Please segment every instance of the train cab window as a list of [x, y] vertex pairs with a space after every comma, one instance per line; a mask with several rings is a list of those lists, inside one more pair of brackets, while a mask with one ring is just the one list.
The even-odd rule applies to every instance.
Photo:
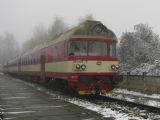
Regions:
[[58, 47], [57, 46], [53, 46], [52, 51], [52, 60], [55, 61], [56, 61], [56, 60], [58, 56]]
[[87, 42], [85, 41], [72, 41], [71, 43], [70, 41], [69, 48], [69, 55], [83, 56], [86, 56], [87, 54]]
[[67, 56], [68, 54], [68, 43], [66, 41], [64, 44], [65, 49], [64, 47], [64, 55]]
[[111, 43], [100, 41], [101, 42], [97, 41], [89, 41], [88, 46], [88, 55], [91, 56], [116, 56], [116, 44], [115, 43]]
[[111, 44], [110, 47], [111, 50], [110, 55], [112, 56], [116, 56], [116, 44]]
[[106, 50], [107, 46], [107, 43], [105, 42], [89, 41], [89, 43], [88, 48], [89, 46], [88, 51], [88, 55], [93, 56], [107, 56], [107, 48]]
[[116, 56], [116, 44], [114, 43], [108, 43], [107, 48], [107, 55], [110, 56]]

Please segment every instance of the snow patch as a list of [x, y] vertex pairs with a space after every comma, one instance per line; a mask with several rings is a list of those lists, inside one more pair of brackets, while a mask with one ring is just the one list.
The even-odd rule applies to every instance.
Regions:
[[135, 119], [139, 119], [141, 118], [128, 116], [126, 113], [120, 113], [117, 111], [110, 109], [112, 108], [105, 107], [105, 105], [99, 105], [85, 101], [81, 100], [67, 99], [69, 100], [65, 100], [67, 101], [74, 104], [85, 108], [96, 112], [102, 115], [107, 118], [109, 117], [110, 118], [115, 118], [117, 120], [124, 120]]
[[5, 112], [5, 114], [19, 114], [28, 113], [32, 113], [36, 111], [20, 111], [18, 112]]
[[132, 91], [130, 91], [126, 89], [121, 89], [117, 88], [119, 89], [114, 89], [113, 92], [118, 93], [123, 93], [137, 96], [143, 97], [147, 97], [155, 99], [160, 99], [160, 94], [154, 94], [150, 95], [138, 92]]
[[29, 99], [31, 97], [5, 97], [1, 99], [7, 100], [14, 99]]

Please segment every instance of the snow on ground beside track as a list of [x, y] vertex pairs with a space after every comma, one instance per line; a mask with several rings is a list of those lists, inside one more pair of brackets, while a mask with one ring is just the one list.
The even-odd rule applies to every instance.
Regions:
[[151, 95], [138, 92], [132, 91], [130, 91], [126, 89], [116, 89], [114, 90], [113, 91], [113, 92], [118, 93], [122, 93], [134, 95], [136, 96], [147, 97], [155, 99], [160, 99], [160, 94], [153, 94]]
[[136, 117], [132, 116], [134, 117], [128, 115], [124, 113], [120, 113], [117, 111], [111, 110], [111, 108], [108, 108], [102, 105], [99, 105], [92, 103], [81, 100], [68, 99], [67, 101], [71, 103], [75, 104], [88, 109], [96, 112], [103, 115], [104, 117], [108, 118], [112, 118], [112, 117], [116, 119], [117, 120], [127, 120], [131, 119], [144, 120], [138, 117]]
[[[160, 99], [159, 101], [160, 97], [160, 94], [153, 94], [151, 95], [138, 92], [132, 91], [130, 91], [126, 89], [116, 89], [114, 90], [113, 91], [113, 92], [109, 94], [104, 95], [107, 96], [108, 96], [116, 98], [125, 100], [138, 103], [147, 105], [156, 107], [160, 107]], [[136, 97], [131, 97], [133, 96], [138, 96]], [[153, 99], [151, 100], [150, 100], [148, 99]], [[156, 100], [152, 100], [154, 99]], [[128, 96], [129, 95], [131, 96]]]
[[[83, 107], [83, 108], [91, 110], [96, 112], [102, 115], [107, 118], [114, 118], [116, 120], [133, 120], [131, 119], [136, 120], [151, 120], [149, 119], [142, 119], [141, 117], [137, 117], [137, 116], [133, 114], [131, 115], [132, 114], [122, 113], [118, 111], [114, 110], [113, 110], [107, 106], [104, 105], [106, 104], [98, 105], [93, 103], [77, 98], [71, 98], [66, 96], [60, 95], [57, 96], [56, 94], [53, 93], [48, 91], [49, 92], [45, 92], [48, 94], [54, 97], [56, 96], [58, 97], [58, 99], [66, 101], [79, 106]], [[118, 105], [117, 106], [118, 108]]]

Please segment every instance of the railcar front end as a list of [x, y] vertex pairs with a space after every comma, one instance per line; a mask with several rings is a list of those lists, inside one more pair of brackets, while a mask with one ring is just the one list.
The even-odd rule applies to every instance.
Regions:
[[120, 67], [119, 63], [118, 65], [118, 60], [116, 56], [116, 41], [111, 39], [90, 38], [75, 38], [77, 39], [73, 39], [68, 42], [68, 60], [69, 60], [71, 64], [70, 65], [71, 71], [68, 77], [68, 80], [70, 87], [74, 88], [80, 95], [84, 95], [100, 93], [105, 93], [111, 91], [117, 85], [117, 81], [116, 77], [118, 77], [118, 74]]

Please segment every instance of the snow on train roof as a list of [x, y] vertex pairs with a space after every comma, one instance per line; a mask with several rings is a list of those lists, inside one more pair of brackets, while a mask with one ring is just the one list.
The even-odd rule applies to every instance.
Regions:
[[35, 48], [30, 51], [27, 52], [22, 55], [23, 56], [25, 56], [31, 53], [38, 51], [38, 50], [46, 47], [61, 41], [71, 38], [84, 38], [82, 37], [86, 38], [90, 37], [99, 38], [110, 38], [116, 41], [117, 39], [114, 33], [101, 23], [102, 22], [96, 21], [87, 20], [83, 22], [77, 26], [72, 28], [72, 29], [69, 30], [56, 36], [52, 39], [45, 43], [41, 45], [36, 46]]

